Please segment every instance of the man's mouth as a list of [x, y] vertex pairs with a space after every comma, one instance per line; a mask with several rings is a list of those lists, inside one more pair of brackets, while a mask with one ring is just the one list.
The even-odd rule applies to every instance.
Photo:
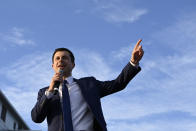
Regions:
[[57, 67], [61, 68], [61, 69], [65, 67], [64, 65], [60, 65]]

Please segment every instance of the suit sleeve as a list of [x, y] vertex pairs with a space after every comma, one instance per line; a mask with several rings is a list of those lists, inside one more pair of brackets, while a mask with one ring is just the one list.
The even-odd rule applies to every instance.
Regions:
[[141, 69], [140, 67], [135, 67], [129, 63], [124, 67], [124, 68], [116, 79], [109, 81], [98, 81], [100, 98], [101, 97], [103, 97], [108, 95], [119, 91], [124, 89], [127, 85], [135, 76]]
[[33, 108], [31, 112], [31, 116], [33, 121], [37, 123], [39, 123], [43, 122], [47, 115], [48, 109], [47, 111], [48, 103], [49, 99], [46, 97], [45, 93], [45, 89], [40, 89], [38, 93], [37, 101], [35, 106]]

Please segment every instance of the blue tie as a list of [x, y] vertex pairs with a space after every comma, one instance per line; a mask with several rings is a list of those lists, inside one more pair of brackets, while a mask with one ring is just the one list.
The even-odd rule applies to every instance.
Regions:
[[62, 89], [63, 103], [63, 111], [64, 125], [64, 131], [73, 131], [73, 126], [72, 121], [71, 110], [70, 101], [68, 89], [66, 85], [67, 81], [66, 80], [63, 82]]

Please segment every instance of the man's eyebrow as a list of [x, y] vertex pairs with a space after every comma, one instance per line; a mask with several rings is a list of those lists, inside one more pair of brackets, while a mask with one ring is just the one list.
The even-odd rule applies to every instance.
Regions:
[[[69, 57], [66, 55], [62, 55], [64, 56], [60, 56], [63, 57]], [[54, 56], [57, 57], [61, 57], [59, 56]]]

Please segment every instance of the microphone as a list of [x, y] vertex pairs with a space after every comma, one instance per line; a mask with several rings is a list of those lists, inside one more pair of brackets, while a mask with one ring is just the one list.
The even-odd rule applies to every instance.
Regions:
[[[54, 89], [56, 95], [57, 94], [59, 89], [60, 81], [56, 81], [54, 85]], [[60, 76], [63, 76], [63, 72], [65, 72], [61, 69], [59, 69]]]

